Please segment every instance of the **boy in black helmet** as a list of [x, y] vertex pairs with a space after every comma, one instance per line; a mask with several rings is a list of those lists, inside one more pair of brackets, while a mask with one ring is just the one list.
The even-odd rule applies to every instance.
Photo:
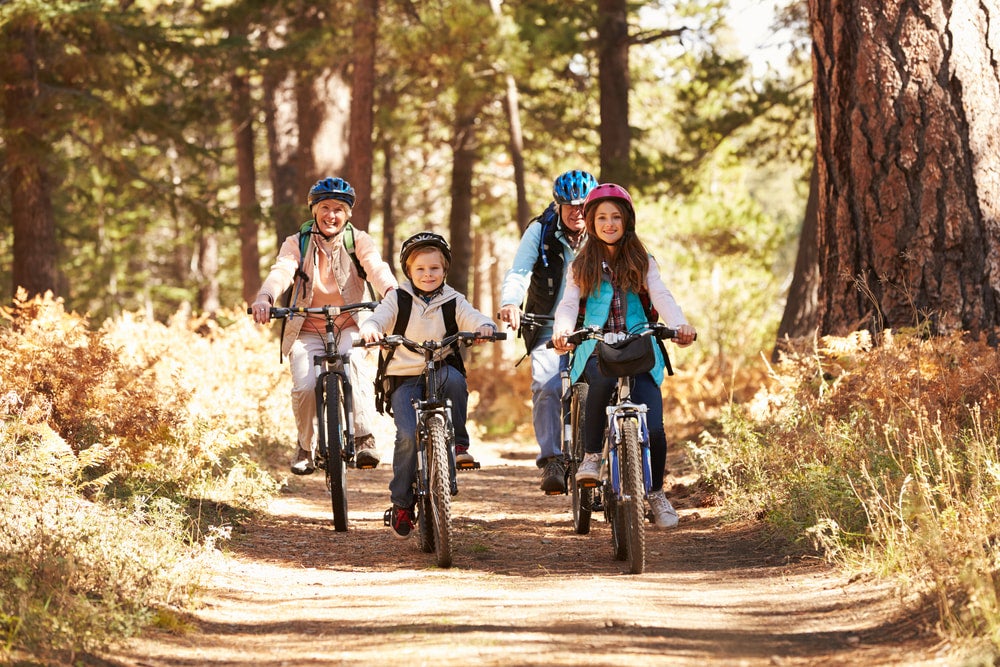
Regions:
[[[366, 233], [350, 226], [351, 211], [356, 199], [355, 189], [344, 179], [328, 177], [317, 182], [309, 191], [307, 203], [313, 217], [312, 224], [286, 239], [251, 308], [255, 322], [263, 324], [270, 320], [270, 308], [281, 294], [292, 287], [289, 307], [310, 307], [356, 303], [366, 300], [366, 284], [358, 269], [359, 265], [380, 295], [394, 290], [398, 285], [390, 267], [382, 258], [372, 238]], [[314, 388], [313, 357], [324, 352], [325, 321], [322, 316], [291, 318], [286, 325], [281, 342], [281, 352], [288, 357], [293, 380], [292, 402], [298, 433], [297, 452], [291, 466], [291, 473], [302, 475], [314, 472], [315, 427], [316, 411]], [[378, 466], [379, 458], [371, 430], [374, 417], [371, 378], [366, 376], [353, 356], [351, 366], [356, 428], [356, 464], [360, 469]], [[353, 313], [343, 313], [336, 322], [341, 331], [340, 352], [349, 351], [358, 325]], [[353, 240], [353, 257], [345, 245], [345, 238], [349, 233]]]
[[[496, 332], [496, 327], [489, 317], [475, 309], [463, 295], [445, 283], [451, 259], [450, 249], [444, 237], [431, 232], [421, 232], [407, 239], [401, 247], [400, 264], [405, 277], [398, 290], [387, 296], [361, 326], [361, 335], [369, 343], [378, 342], [388, 333], [401, 331], [396, 325], [402, 314], [407, 318], [403, 336], [417, 341], [440, 340], [447, 335], [446, 317], [453, 317], [458, 330], [490, 335]], [[416, 478], [416, 417], [411, 400], [421, 397], [423, 386], [421, 379], [425, 364], [423, 355], [399, 345], [386, 365], [385, 374], [393, 388], [388, 398], [396, 427], [396, 436], [393, 463], [393, 477], [389, 485], [392, 507], [387, 512], [387, 521], [396, 537], [407, 538], [414, 526], [414, 485]], [[474, 464], [474, 459], [468, 452], [470, 438], [466, 427], [468, 390], [460, 355], [453, 347], [443, 351], [438, 378], [443, 397], [450, 399], [455, 437], [456, 464]]]

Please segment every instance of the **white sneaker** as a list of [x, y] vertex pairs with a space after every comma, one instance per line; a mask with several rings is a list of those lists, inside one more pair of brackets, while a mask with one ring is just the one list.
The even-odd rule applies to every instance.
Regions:
[[594, 483], [599, 483], [600, 479], [601, 457], [601, 453], [586, 453], [576, 473], [575, 478], [577, 483], [589, 482]]
[[315, 469], [312, 456], [310, 452], [299, 448], [291, 466], [291, 473], [298, 475], [307, 475], [312, 473]]
[[666, 529], [678, 526], [679, 518], [676, 511], [666, 497], [663, 491], [659, 490], [650, 494], [646, 497], [653, 514], [655, 523], [658, 528]]

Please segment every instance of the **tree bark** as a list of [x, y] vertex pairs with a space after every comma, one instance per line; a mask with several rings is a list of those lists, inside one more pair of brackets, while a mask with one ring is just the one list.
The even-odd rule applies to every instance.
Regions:
[[352, 224], [363, 230], [369, 230], [373, 206], [371, 195], [372, 190], [375, 64], [379, 7], [378, 0], [359, 0], [355, 6], [355, 19], [353, 29], [353, 67], [349, 130], [348, 179], [357, 191], [357, 199], [352, 214]]
[[629, 42], [626, 0], [598, 0], [598, 43], [600, 114], [600, 181], [617, 183], [627, 187], [631, 182], [629, 107], [630, 76], [629, 71]]
[[248, 304], [253, 302], [261, 283], [260, 255], [258, 241], [259, 226], [258, 221], [259, 211], [255, 183], [255, 164], [253, 110], [250, 93], [249, 79], [244, 73], [232, 75], [231, 80], [233, 109], [232, 118], [234, 129], [238, 186], [239, 190], [239, 208], [238, 212], [242, 291], [243, 301]]
[[[527, 227], [532, 216], [527, 198], [525, 178], [525, 166], [523, 150], [523, 135], [520, 116], [518, 91], [515, 79], [512, 75], [506, 73], [505, 78], [506, 87], [504, 105], [505, 114], [508, 122], [509, 146], [513, 169], [516, 194], [516, 212], [519, 231], [523, 232]], [[502, 20], [501, 0], [491, 0], [491, 8], [498, 21]]]
[[448, 281], [455, 289], [464, 294], [468, 293], [470, 261], [473, 253], [471, 241], [472, 191], [473, 172], [477, 157], [477, 150], [475, 129], [476, 113], [457, 113], [451, 185], [451, 207], [449, 221], [450, 239], [452, 258]]
[[1000, 144], [1000, 74], [996, 54], [1000, 49], [996, 3], [932, 0], [913, 3], [885, 3], [880, 0], [809, 0], [813, 53], [818, 180], [818, 249], [821, 280], [818, 312], [819, 334], [843, 334], [862, 327], [877, 332], [886, 328], [921, 326], [929, 333], [959, 330], [995, 332], [1000, 316], [1000, 172], [997, 167]]
[[382, 202], [383, 234], [382, 254], [383, 258], [398, 277], [402, 277], [396, 262], [396, 251], [395, 238], [396, 224], [394, 210], [395, 182], [392, 171], [393, 159], [393, 148], [390, 141], [383, 141], [383, 179]]
[[38, 82], [38, 62], [35, 47], [35, 31], [31, 24], [10, 30], [10, 39], [20, 43], [20, 48], [4, 67], [6, 72], [0, 76], [5, 84], [3, 95], [7, 150], [6, 167], [11, 206], [13, 245], [12, 286], [15, 295], [19, 287], [26, 289], [29, 297], [51, 291], [58, 296], [57, 243], [55, 219], [51, 202], [50, 181], [44, 160], [50, 150], [44, 137], [44, 115], [40, 109], [42, 96]]
[[297, 230], [297, 225], [303, 220], [302, 209], [305, 204], [305, 193], [298, 193], [296, 189], [298, 180], [296, 158], [298, 143], [298, 129], [296, 121], [296, 102], [294, 92], [294, 76], [279, 59], [266, 70], [263, 77], [265, 122], [269, 162], [269, 173], [273, 195], [272, 212], [277, 249], [289, 234]]
[[819, 271], [817, 249], [817, 225], [818, 178], [815, 160], [811, 173], [809, 192], [800, 236], [797, 256], [786, 304], [777, 334], [777, 343], [772, 353], [772, 360], [776, 361], [785, 340], [814, 336], [817, 324], [817, 302], [819, 283]]

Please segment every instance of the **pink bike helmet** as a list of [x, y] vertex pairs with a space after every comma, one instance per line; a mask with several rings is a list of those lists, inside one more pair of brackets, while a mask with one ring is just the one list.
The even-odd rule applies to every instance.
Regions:
[[628, 229], [633, 227], [635, 222], [635, 213], [632, 199], [628, 192], [622, 187], [616, 184], [610, 183], [605, 183], [597, 186], [590, 191], [586, 199], [584, 206], [584, 212], [586, 216], [600, 201], [611, 199], [624, 203], [630, 219], [626, 221]]

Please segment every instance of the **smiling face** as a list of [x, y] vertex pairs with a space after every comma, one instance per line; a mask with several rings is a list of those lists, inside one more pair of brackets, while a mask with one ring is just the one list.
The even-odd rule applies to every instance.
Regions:
[[345, 202], [335, 199], [325, 199], [315, 204], [312, 211], [315, 220], [319, 230], [323, 235], [328, 237], [337, 233], [344, 225], [350, 217], [351, 213], [351, 208]]
[[612, 201], [606, 200], [598, 203], [594, 211], [594, 235], [600, 240], [611, 247], [623, 237], [625, 229], [625, 218], [619, 206]]
[[567, 229], [574, 233], [578, 233], [584, 230], [585, 222], [583, 211], [583, 205], [560, 204], [560, 216]]
[[436, 248], [417, 249], [407, 260], [407, 274], [415, 288], [425, 292], [432, 292], [442, 285], [447, 274], [448, 267], [442, 252]]

